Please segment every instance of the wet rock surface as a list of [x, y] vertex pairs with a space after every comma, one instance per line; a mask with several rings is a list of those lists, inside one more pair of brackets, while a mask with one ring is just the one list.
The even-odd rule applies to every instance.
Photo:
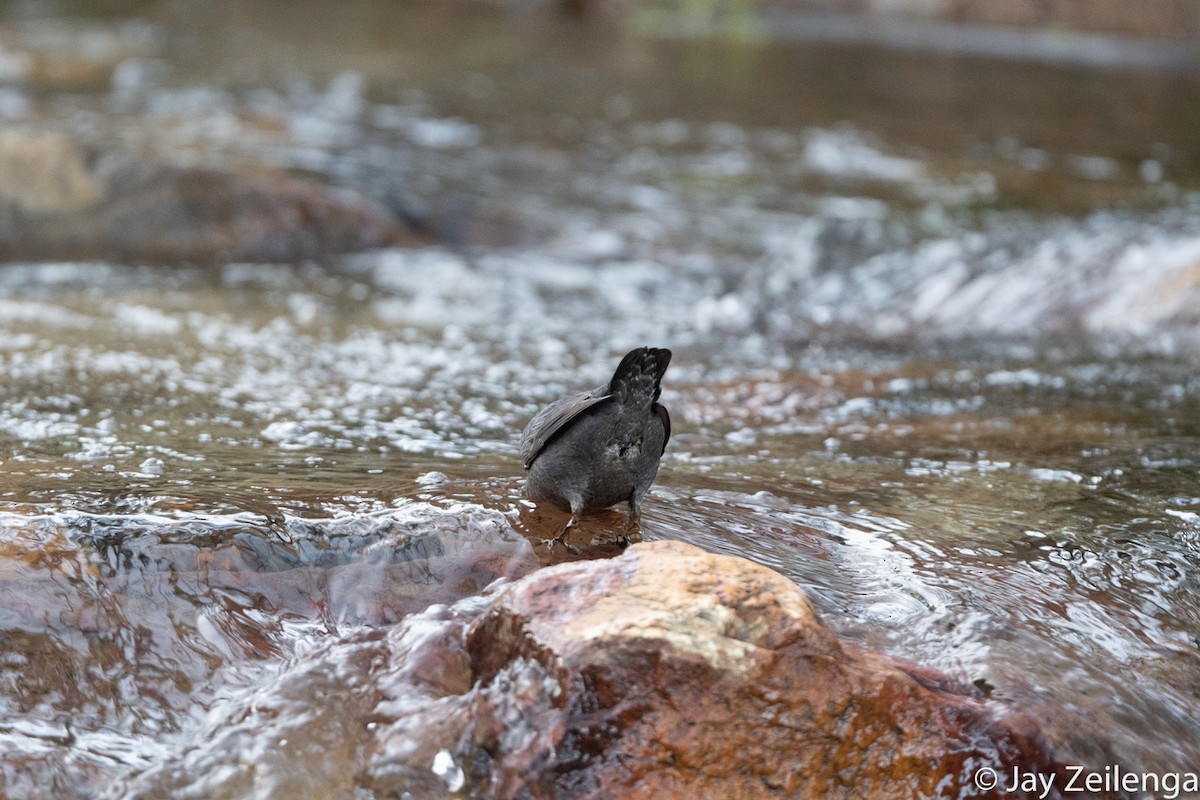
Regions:
[[378, 247], [418, 243], [419, 239], [400, 218], [381, 205], [352, 190], [335, 188], [266, 168], [237, 173], [215, 169], [176, 166], [140, 160], [130, 153], [94, 151], [59, 133], [0, 133], [0, 260], [80, 259], [162, 264], [188, 262], [205, 264], [235, 261], [294, 261]]
[[[739, 558], [712, 555], [690, 545], [666, 541], [634, 545], [620, 558], [551, 566], [490, 593], [416, 614], [387, 632], [363, 632], [325, 646], [322, 652], [231, 706], [198, 745], [132, 780], [117, 797], [242, 797], [252, 788], [259, 797], [344, 796], [363, 788], [378, 797], [553, 797], [888, 798], [981, 796], [972, 778], [981, 767], [1052, 774], [1057, 769], [1033, 721], [981, 699], [972, 688], [841, 641], [821, 622], [800, 590], [782, 575]], [[274, 713], [302, 696], [312, 707], [308, 715]]]

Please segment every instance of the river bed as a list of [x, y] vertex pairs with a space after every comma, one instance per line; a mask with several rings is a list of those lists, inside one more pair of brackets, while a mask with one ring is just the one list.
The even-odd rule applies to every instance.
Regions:
[[[639, 530], [645, 540], [672, 538], [764, 563], [798, 582], [840, 634], [957, 676], [1033, 715], [1068, 760], [1171, 773], [1200, 765], [1200, 423], [1195, 265], [1200, 263], [1200, 162], [1193, 130], [1200, 86], [1193, 73], [1101, 71], [716, 35], [680, 41], [474, 6], [384, 9], [358, 2], [323, 43], [322, 3], [271, 27], [270, 5], [200, 11], [151, 4], [136, 18], [10, 19], [29, 46], [105, 36], [122, 55], [97, 87], [13, 83], [0, 96], [10, 126], [46, 127], [179, 162], [235, 169], [250, 163], [288, 168], [354, 189], [430, 221], [440, 241], [307, 263], [146, 266], [104, 262], [7, 263], [0, 271], [0, 795], [94, 797], [119, 778], [184, 753], [222, 707], [340, 638], [479, 592], [492, 580], [572, 555], [544, 546], [556, 523], [523, 503], [516, 436], [541, 404], [604, 380], [626, 349], [647, 343], [675, 351], [663, 390], [674, 432]], [[583, 525], [585, 556], [617, 552], [618, 515], [599, 515]], [[304, 715], [303, 697], [278, 713]]]

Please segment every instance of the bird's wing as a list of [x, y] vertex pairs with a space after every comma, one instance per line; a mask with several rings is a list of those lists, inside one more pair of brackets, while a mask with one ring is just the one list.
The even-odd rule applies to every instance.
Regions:
[[653, 413], [660, 419], [664, 427], [664, 436], [663, 449], [661, 454], [665, 452], [665, 448], [671, 434], [671, 423], [669, 414], [666, 408], [659, 403], [655, 403], [652, 408]]
[[599, 403], [609, 399], [611, 395], [603, 388], [580, 393], [557, 401], [541, 410], [530, 422], [523, 432], [520, 445], [520, 454], [524, 468], [528, 469], [549, 440], [573, 419], [581, 413]]

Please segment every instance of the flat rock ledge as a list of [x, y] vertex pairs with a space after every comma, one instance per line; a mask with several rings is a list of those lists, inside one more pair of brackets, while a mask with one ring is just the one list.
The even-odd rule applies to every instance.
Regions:
[[1062, 775], [1032, 719], [979, 697], [974, 688], [842, 641], [821, 622], [801, 590], [782, 575], [740, 558], [710, 554], [688, 544], [662, 541], [634, 545], [616, 559], [558, 564], [450, 606], [435, 606], [394, 626], [336, 640], [231, 707], [184, 751], [113, 788], [117, 797], [628, 798], [924, 798], [1025, 797], [1021, 792], [983, 791], [974, 780], [980, 768]]

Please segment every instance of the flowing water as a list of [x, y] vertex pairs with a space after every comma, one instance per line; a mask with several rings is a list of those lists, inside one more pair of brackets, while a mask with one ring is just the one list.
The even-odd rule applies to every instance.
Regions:
[[[542, 544], [563, 520], [524, 505], [515, 437], [542, 403], [604, 380], [626, 348], [653, 343], [675, 351], [663, 394], [675, 431], [639, 528], [643, 539], [675, 538], [772, 566], [804, 587], [839, 633], [966, 679], [1035, 716], [1069, 760], [1161, 772], [1196, 771], [1200, 757], [1200, 425], [1195, 265], [1200, 263], [1200, 83], [1193, 72], [1092, 71], [743, 37], [738, 28], [695, 39], [660, 38], [650, 21], [635, 33], [464, 4], [253, 6], [217, 3], [209, 10], [147, 5], [135, 19], [12, 16], [12, 32], [43, 48], [100, 40], [120, 55], [98, 85], [0, 86], [0, 110], [12, 127], [49, 127], [187, 164], [281, 166], [315, 174], [434, 220], [444, 245], [372, 252], [323, 263], [155, 267], [104, 262], [0, 265], [0, 796], [97, 797], [123, 777], [172, 760], [202, 772], [186, 755], [227, 705], [328, 656], [323, 648], [571, 554]], [[616, 552], [620, 517], [598, 514], [577, 537], [590, 557]], [[275, 699], [280, 719], [309, 713], [303, 691]]]

